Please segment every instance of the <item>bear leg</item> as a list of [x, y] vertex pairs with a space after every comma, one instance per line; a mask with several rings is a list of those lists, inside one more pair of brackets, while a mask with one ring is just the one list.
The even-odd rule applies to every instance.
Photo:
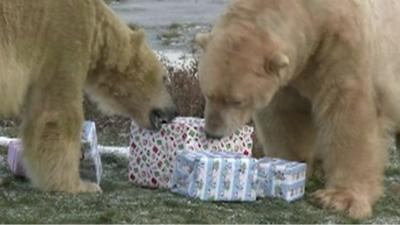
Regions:
[[257, 113], [255, 117], [256, 131], [258, 138], [262, 144], [266, 155], [270, 157], [276, 157], [290, 160], [312, 162], [315, 131], [310, 110], [310, 103], [299, 95], [295, 89], [285, 88], [276, 94], [269, 106]]
[[61, 88], [64, 86], [57, 86], [60, 92], [56, 93], [53, 87], [43, 88], [36, 92], [31, 92], [29, 98], [23, 122], [22, 135], [24, 147], [23, 157], [24, 159], [24, 164], [27, 174], [34, 186], [44, 191], [57, 191], [73, 193], [86, 192], [100, 192], [101, 190], [97, 184], [80, 180], [79, 174], [81, 130], [83, 119], [83, 113], [81, 96], [72, 92], [66, 92]]
[[325, 189], [319, 190], [313, 194], [318, 204], [325, 208], [344, 212], [351, 217], [357, 219], [362, 219], [368, 217], [372, 214], [372, 206], [382, 193], [382, 183], [384, 167], [386, 156], [386, 142], [382, 131], [379, 125], [373, 100], [365, 93], [360, 89], [353, 90], [348, 89], [327, 92], [326, 99], [321, 99], [315, 104], [316, 122], [318, 125], [318, 134], [316, 140], [316, 151], [322, 156], [324, 172], [326, 177]]

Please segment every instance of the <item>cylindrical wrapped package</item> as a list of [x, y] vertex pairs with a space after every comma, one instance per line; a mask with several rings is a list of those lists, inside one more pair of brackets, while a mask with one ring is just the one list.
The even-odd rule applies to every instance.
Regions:
[[[81, 154], [80, 168], [80, 172], [82, 179], [88, 180], [99, 184], [101, 180], [102, 171], [102, 167], [100, 154], [98, 148], [97, 141], [97, 137], [95, 123], [90, 121], [86, 121], [83, 125]], [[10, 141], [8, 145], [8, 164], [11, 172], [16, 176], [22, 177], [26, 176], [25, 170], [23, 166], [22, 159], [22, 153], [23, 149], [21, 140], [16, 139]]]
[[25, 173], [22, 162], [22, 144], [20, 140], [12, 140], [14, 141], [10, 141], [8, 145], [8, 153], [7, 160], [9, 167], [11, 171], [15, 176], [24, 177], [25, 175]]
[[102, 172], [102, 166], [100, 153], [98, 147], [98, 145], [95, 122], [87, 121], [84, 124], [82, 134], [82, 145], [81, 152], [82, 150], [82, 155], [80, 163], [80, 174], [82, 179], [88, 180], [100, 184]]

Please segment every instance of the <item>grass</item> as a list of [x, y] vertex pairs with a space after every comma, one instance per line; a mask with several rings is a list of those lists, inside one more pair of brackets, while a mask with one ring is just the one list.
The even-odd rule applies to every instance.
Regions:
[[[356, 223], [360, 222], [367, 223], [400, 223], [400, 195], [393, 194], [388, 188], [385, 192], [385, 196], [376, 204], [374, 217], [365, 221], [355, 221], [338, 214], [333, 214], [314, 206], [311, 199], [308, 195], [303, 199], [290, 204], [278, 199], [262, 199], [252, 203], [210, 203], [188, 198], [171, 193], [167, 190], [155, 190], [138, 188], [129, 183], [127, 177], [127, 159], [111, 155], [103, 155], [102, 158], [104, 174], [102, 180], [103, 194], [86, 194], [74, 195], [55, 193], [44, 193], [33, 189], [28, 181], [24, 179], [13, 177], [5, 165], [6, 149], [0, 147], [0, 157], [3, 161], [0, 165], [0, 223], [308, 223]], [[100, 143], [108, 145], [113, 144], [122, 145], [127, 142], [127, 135], [116, 135], [122, 132], [110, 124], [99, 130]], [[386, 172], [386, 188], [395, 181], [400, 181], [400, 168], [398, 151], [391, 147], [391, 163]], [[314, 179], [307, 182], [307, 194], [322, 187], [322, 180]], [[8, 135], [12, 136], [18, 133], [14, 123], [0, 130], [0, 135]], [[98, 124], [107, 124], [106, 121]]]

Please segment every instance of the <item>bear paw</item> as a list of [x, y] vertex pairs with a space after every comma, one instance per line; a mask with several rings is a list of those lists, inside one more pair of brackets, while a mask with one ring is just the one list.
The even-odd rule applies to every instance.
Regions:
[[99, 185], [95, 183], [87, 181], [81, 181], [80, 184], [78, 193], [79, 192], [96, 193], [101, 193], [102, 191]]
[[350, 190], [346, 189], [327, 188], [329, 189], [324, 189], [316, 191], [313, 195], [317, 203], [321, 206], [326, 209], [330, 209], [336, 211], [340, 211], [346, 213], [350, 217], [354, 219], [364, 219], [372, 215], [372, 209], [371, 205], [368, 201], [366, 196], [362, 196], [360, 192], [357, 194]]

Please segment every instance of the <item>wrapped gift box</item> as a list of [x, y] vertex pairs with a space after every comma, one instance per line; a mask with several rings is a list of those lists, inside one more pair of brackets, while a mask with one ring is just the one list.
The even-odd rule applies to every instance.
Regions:
[[81, 138], [82, 146], [81, 150], [82, 154], [80, 165], [80, 174], [82, 179], [88, 180], [100, 184], [102, 172], [102, 166], [100, 153], [98, 147], [97, 135], [96, 130], [96, 126], [94, 122], [90, 121], [86, 121], [83, 126]]
[[174, 192], [208, 201], [256, 201], [255, 179], [256, 175], [256, 160], [238, 153], [218, 152], [212, 152], [208, 151], [202, 152], [182, 151], [177, 156], [175, 163], [174, 170], [170, 183], [170, 189]]
[[12, 173], [16, 176], [21, 176], [21, 177], [25, 176], [25, 173], [22, 162], [22, 144], [20, 140], [14, 140], [9, 142], [8, 149], [7, 161], [10, 169]]
[[256, 183], [257, 189], [257, 195], [260, 197], [279, 197], [284, 199], [289, 202], [296, 200], [300, 198], [304, 195], [305, 188], [306, 170], [306, 164], [302, 163], [288, 161], [279, 159], [271, 158], [263, 158], [258, 161], [257, 166], [257, 179]]
[[[97, 147], [97, 139], [95, 123], [90, 121], [86, 121], [83, 126], [82, 139], [82, 147], [81, 149], [82, 153], [80, 165], [80, 174], [83, 179], [88, 180], [95, 182], [100, 183], [101, 176], [102, 172], [102, 167], [100, 154]], [[25, 176], [25, 171], [23, 167], [22, 158], [22, 142], [19, 140], [14, 140], [9, 143], [8, 150], [8, 161], [9, 167], [12, 173], [17, 176]]]
[[178, 118], [169, 124], [164, 124], [159, 132], [155, 132], [141, 128], [132, 122], [131, 131], [129, 161], [129, 179], [135, 184], [142, 187], [163, 188], [168, 188], [168, 184], [173, 170], [173, 165], [177, 152], [181, 150], [201, 151], [208, 150], [233, 152], [237, 152], [246, 155], [251, 155], [252, 143], [251, 135], [253, 132], [253, 128], [248, 126], [245, 127], [229, 137], [224, 138], [220, 140], [210, 140], [206, 138], [204, 131], [204, 120], [196, 118]]

